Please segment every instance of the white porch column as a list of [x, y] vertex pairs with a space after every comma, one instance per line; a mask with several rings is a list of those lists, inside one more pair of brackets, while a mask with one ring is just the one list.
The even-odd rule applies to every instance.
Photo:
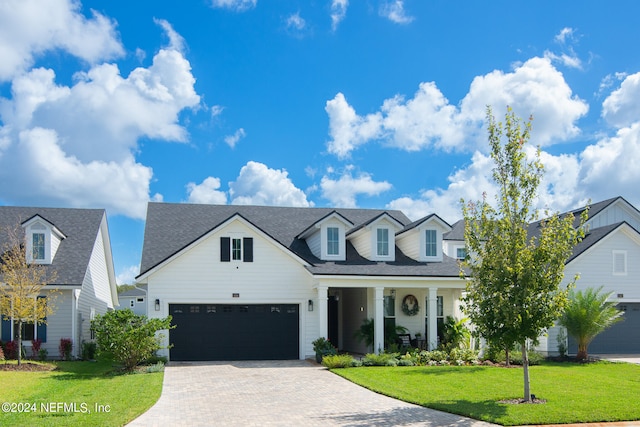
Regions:
[[374, 304], [374, 351], [377, 355], [382, 350], [384, 350], [384, 287], [375, 287]]
[[317, 304], [318, 308], [319, 332], [320, 337], [328, 338], [328, 287], [324, 286], [318, 286], [317, 290], [318, 292], [318, 300]]
[[437, 288], [430, 287], [428, 290], [428, 323], [427, 328], [428, 350], [435, 350], [437, 347]]

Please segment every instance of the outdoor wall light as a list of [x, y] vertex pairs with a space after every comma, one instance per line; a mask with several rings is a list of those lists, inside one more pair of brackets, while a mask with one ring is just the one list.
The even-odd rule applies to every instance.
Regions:
[[308, 311], [313, 311], [313, 300], [309, 299], [308, 302]]
[[160, 311], [160, 301], [159, 299], [155, 299], [155, 311]]

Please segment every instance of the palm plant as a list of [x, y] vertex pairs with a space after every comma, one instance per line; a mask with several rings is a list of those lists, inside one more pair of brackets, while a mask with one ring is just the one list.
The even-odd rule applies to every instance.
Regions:
[[583, 291], [570, 291], [569, 296], [569, 302], [562, 317], [559, 319], [559, 323], [567, 329], [567, 333], [576, 339], [578, 345], [577, 360], [583, 360], [588, 357], [588, 346], [596, 336], [614, 324], [622, 320], [624, 312], [617, 309], [615, 301], [607, 301], [612, 293], [602, 294], [602, 286], [597, 289], [589, 288]]

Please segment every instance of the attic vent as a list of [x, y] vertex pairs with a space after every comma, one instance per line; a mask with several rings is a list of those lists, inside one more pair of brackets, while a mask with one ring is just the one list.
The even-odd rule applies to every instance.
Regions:
[[613, 275], [627, 275], [627, 251], [613, 251]]

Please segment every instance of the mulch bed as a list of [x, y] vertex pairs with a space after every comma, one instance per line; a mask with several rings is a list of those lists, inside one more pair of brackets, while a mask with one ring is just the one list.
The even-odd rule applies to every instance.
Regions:
[[511, 404], [542, 404], [546, 403], [546, 400], [542, 399], [535, 398], [530, 401], [527, 401], [521, 398], [519, 399], [509, 399], [497, 401], [500, 403]]
[[0, 363], [0, 371], [22, 371], [27, 372], [50, 371], [54, 370], [58, 367], [53, 364], [39, 364], [26, 361], [23, 361], [21, 365], [19, 365], [16, 363]]

